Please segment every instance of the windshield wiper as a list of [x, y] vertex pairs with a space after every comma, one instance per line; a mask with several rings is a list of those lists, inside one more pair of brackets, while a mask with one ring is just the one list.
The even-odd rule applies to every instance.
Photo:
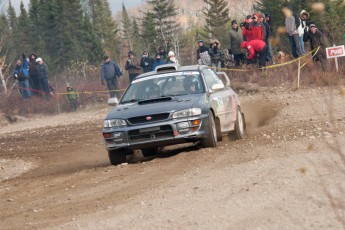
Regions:
[[138, 99], [130, 99], [132, 100], [122, 101], [121, 104], [133, 103], [138, 101]]

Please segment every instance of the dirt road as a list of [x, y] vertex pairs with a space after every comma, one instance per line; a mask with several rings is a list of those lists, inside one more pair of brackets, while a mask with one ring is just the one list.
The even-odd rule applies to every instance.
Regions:
[[217, 149], [203, 149], [193, 144], [173, 146], [165, 149], [157, 158], [145, 158], [138, 152], [130, 158], [130, 164], [110, 167], [101, 137], [102, 119], [109, 109], [103, 108], [50, 117], [31, 118], [12, 124], [2, 124], [0, 128], [0, 229], [208, 229], [342, 229], [345, 220], [344, 213], [345, 169], [340, 157], [341, 147], [345, 145], [345, 97], [342, 89], [302, 89], [297, 91], [282, 88], [260, 89], [259, 93], [243, 95], [242, 102], [248, 125], [248, 133], [245, 139], [240, 141], [223, 140]]

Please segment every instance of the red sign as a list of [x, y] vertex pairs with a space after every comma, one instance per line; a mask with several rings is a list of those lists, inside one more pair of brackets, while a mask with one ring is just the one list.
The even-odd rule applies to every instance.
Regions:
[[345, 49], [343, 44], [342, 46], [338, 46], [330, 47], [326, 48], [327, 58], [333, 58], [345, 56]]

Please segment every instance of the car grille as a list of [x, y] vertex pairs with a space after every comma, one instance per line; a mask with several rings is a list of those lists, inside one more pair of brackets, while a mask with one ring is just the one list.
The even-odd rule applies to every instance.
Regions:
[[129, 131], [129, 140], [132, 142], [144, 141], [149, 140], [157, 140], [166, 138], [170, 137], [174, 137], [173, 130], [171, 126], [170, 125], [166, 125], [164, 126], [160, 126], [152, 128], [154, 130], [150, 131], [144, 132], [141, 130], [135, 130]]
[[160, 121], [168, 119], [170, 114], [168, 113], [164, 113], [162, 114], [157, 114], [144, 116], [136, 117], [129, 118], [128, 121], [131, 124], [137, 124], [148, 123]]

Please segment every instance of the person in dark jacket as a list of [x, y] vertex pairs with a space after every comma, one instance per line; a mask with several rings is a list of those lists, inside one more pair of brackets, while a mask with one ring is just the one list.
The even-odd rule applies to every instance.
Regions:
[[18, 80], [18, 84], [20, 93], [23, 98], [30, 98], [31, 96], [31, 92], [29, 88], [29, 83], [28, 76], [29, 78], [28, 69], [28, 62], [26, 58], [25, 54], [22, 55], [22, 60], [17, 60], [15, 69], [14, 70], [13, 75], [14, 79]]
[[248, 55], [247, 59], [250, 61], [254, 59], [254, 58], [258, 56], [259, 60], [259, 67], [265, 67], [266, 65], [266, 60], [268, 48], [265, 42], [261, 40], [253, 40], [248, 42], [244, 41], [241, 43], [241, 47], [248, 50], [249, 55]]
[[239, 26], [238, 25], [236, 21], [234, 20], [231, 22], [232, 28], [229, 33], [229, 47], [228, 52], [229, 50], [229, 55], [234, 55], [235, 65], [236, 66], [240, 66], [243, 61], [244, 57], [242, 52], [241, 49], [241, 44], [243, 40], [242, 31], [242, 29], [237, 27]]
[[219, 71], [221, 68], [222, 63], [224, 60], [224, 54], [222, 50], [220, 48], [220, 44], [219, 40], [215, 39], [213, 39], [211, 43], [211, 49], [210, 47], [209, 52], [211, 59], [211, 66], [216, 70], [214, 71]]
[[37, 65], [36, 61], [37, 57], [37, 55], [33, 53], [29, 55], [29, 64], [28, 62], [29, 70], [29, 79], [30, 87], [32, 90], [32, 94], [35, 95], [39, 95], [38, 91], [39, 89], [39, 85], [38, 80], [36, 67]]
[[39, 85], [39, 90], [45, 99], [50, 99], [50, 93], [48, 81], [48, 68], [46, 64], [43, 61], [41, 57], [39, 57], [35, 60], [38, 64], [36, 67], [37, 72], [37, 76]]
[[154, 64], [154, 59], [150, 57], [149, 58], [149, 53], [146, 51], [144, 51], [140, 62], [140, 66], [143, 68], [143, 72], [145, 73], [150, 71], [152, 70], [153, 62]]
[[209, 48], [205, 46], [203, 40], [199, 40], [198, 43], [197, 56], [197, 60], [199, 65], [205, 65], [210, 66], [211, 64], [211, 59], [209, 53]]
[[266, 13], [265, 16], [265, 20], [264, 22], [266, 35], [265, 36], [265, 41], [268, 47], [267, 58], [268, 63], [273, 61], [272, 45], [271, 41], [272, 39], [273, 30], [271, 24], [272, 23], [271, 21], [272, 19], [270, 14], [268, 13]]
[[157, 53], [160, 55], [162, 61], [163, 60], [165, 63], [168, 59], [168, 55], [166, 49], [162, 46], [160, 46]]
[[102, 66], [101, 75], [101, 81], [103, 86], [105, 84], [104, 81], [105, 80], [106, 80], [108, 89], [110, 94], [111, 99], [112, 98], [116, 96], [117, 96], [119, 99], [120, 95], [118, 87], [118, 78], [123, 75], [119, 67], [116, 62], [110, 60], [110, 57], [106, 55], [103, 59], [104, 59], [104, 62]]
[[319, 50], [315, 53], [316, 51], [313, 52], [313, 61], [316, 62], [320, 62], [321, 64], [322, 69], [325, 73], [328, 69], [328, 64], [327, 60], [326, 49], [329, 45], [327, 40], [324, 34], [320, 31], [318, 29], [315, 24], [309, 24], [309, 29], [307, 33], [304, 33], [304, 39], [303, 37], [304, 42], [310, 42], [311, 50], [313, 50], [319, 47], [320, 46]]
[[141, 73], [141, 69], [140, 66], [135, 57], [135, 55], [133, 51], [129, 51], [128, 54], [128, 60], [126, 61], [125, 70], [127, 70], [128, 71], [130, 83]]
[[166, 64], [166, 62], [162, 60], [160, 54], [156, 54], [154, 63], [152, 67], [152, 71], [154, 71], [156, 67], [162, 65]]

